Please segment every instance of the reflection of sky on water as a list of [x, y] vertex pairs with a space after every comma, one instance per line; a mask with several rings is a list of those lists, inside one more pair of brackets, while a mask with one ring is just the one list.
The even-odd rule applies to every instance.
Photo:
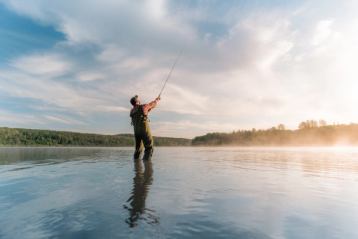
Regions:
[[[45, 238], [49, 237], [76, 238], [122, 237], [131, 238], [190, 238], [194, 237], [221, 238], [356, 238], [358, 234], [355, 229], [358, 222], [358, 197], [357, 192], [358, 150], [304, 149], [182, 148], [157, 148], [151, 163], [146, 165], [142, 161], [132, 162], [132, 149], [101, 149], [79, 148], [70, 150], [63, 149], [22, 149], [21, 157], [8, 164], [4, 163], [0, 168], [0, 238]], [[37, 155], [43, 155], [39, 164], [36, 160]], [[8, 149], [6, 155], [19, 149]], [[0, 156], [4, 155], [4, 151], [0, 151]], [[51, 157], [59, 153], [60, 157]]]

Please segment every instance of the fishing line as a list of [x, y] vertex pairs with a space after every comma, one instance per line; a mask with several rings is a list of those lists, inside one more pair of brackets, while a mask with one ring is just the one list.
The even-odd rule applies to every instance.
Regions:
[[171, 76], [174, 69], [182, 54], [182, 50], [181, 50], [175, 60], [170, 70], [164, 83], [162, 88], [161, 89], [160, 93], [159, 93], [158, 97], [160, 97], [163, 91], [164, 90], [167, 83]]

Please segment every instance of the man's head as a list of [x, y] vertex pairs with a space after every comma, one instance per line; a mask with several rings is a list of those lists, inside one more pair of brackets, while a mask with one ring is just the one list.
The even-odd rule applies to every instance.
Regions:
[[139, 97], [136, 95], [130, 99], [130, 103], [134, 106], [140, 104]]

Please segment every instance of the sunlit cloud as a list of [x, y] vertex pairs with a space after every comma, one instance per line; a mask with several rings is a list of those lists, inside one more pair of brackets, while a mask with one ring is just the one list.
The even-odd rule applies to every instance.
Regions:
[[[144, 104], [157, 96], [174, 59], [180, 50], [184, 52], [162, 96], [162, 100], [153, 114], [153, 125], [159, 135], [185, 136], [180, 125], [184, 125], [197, 135], [212, 131], [230, 131], [242, 128], [266, 128], [282, 123], [294, 129], [301, 120], [325, 118], [327, 122], [357, 122], [358, 114], [354, 106], [358, 104], [355, 63], [358, 59], [358, 33], [355, 12], [358, 8], [357, 4], [335, 1], [325, 4], [321, 1], [296, 3], [282, 5], [245, 3], [246, 9], [239, 4], [216, 1], [191, 4], [175, 1], [116, 1], [108, 0], [100, 3], [84, 1], [69, 2], [27, 1], [10, 0], [2, 2], [12, 11], [41, 24], [53, 27], [64, 35], [51, 49], [15, 57], [5, 66], [0, 67], [0, 93], [14, 97], [24, 97], [36, 100], [42, 104], [31, 106], [46, 116], [56, 116], [59, 111], [71, 115], [65, 121], [76, 130], [77, 122], [90, 122], [78, 128], [83, 131], [110, 132], [111, 126], [114, 131], [132, 132], [131, 127], [128, 123], [129, 98], [137, 93]], [[56, 119], [43, 117], [41, 122], [52, 126]], [[338, 3], [343, 10], [335, 9]]]
[[43, 117], [47, 119], [48, 119], [48, 120], [63, 124], [74, 125], [83, 124], [85, 123], [77, 120], [71, 119], [70, 119], [58, 116], [51, 115], [47, 115]]
[[33, 75], [50, 77], [59, 76], [67, 73], [70, 68], [70, 64], [59, 56], [55, 55], [32, 55], [28, 56], [20, 57], [12, 62], [12, 66], [21, 72]]
[[93, 81], [100, 80], [104, 79], [105, 76], [103, 74], [96, 72], [82, 72], [77, 75], [76, 79], [80, 79], [79, 80], [84, 82], [89, 81]]

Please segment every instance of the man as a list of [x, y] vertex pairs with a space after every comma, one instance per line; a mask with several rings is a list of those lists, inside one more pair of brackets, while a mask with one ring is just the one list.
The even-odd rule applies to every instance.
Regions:
[[157, 104], [161, 97], [158, 97], [153, 101], [147, 104], [141, 105], [137, 95], [132, 97], [130, 101], [133, 107], [131, 110], [130, 115], [134, 129], [135, 141], [135, 149], [134, 158], [139, 158], [142, 150], [141, 144], [143, 143], [145, 148], [145, 152], [144, 159], [148, 159], [151, 157], [153, 150], [153, 140], [150, 129], [149, 124], [148, 118], [148, 114]]

